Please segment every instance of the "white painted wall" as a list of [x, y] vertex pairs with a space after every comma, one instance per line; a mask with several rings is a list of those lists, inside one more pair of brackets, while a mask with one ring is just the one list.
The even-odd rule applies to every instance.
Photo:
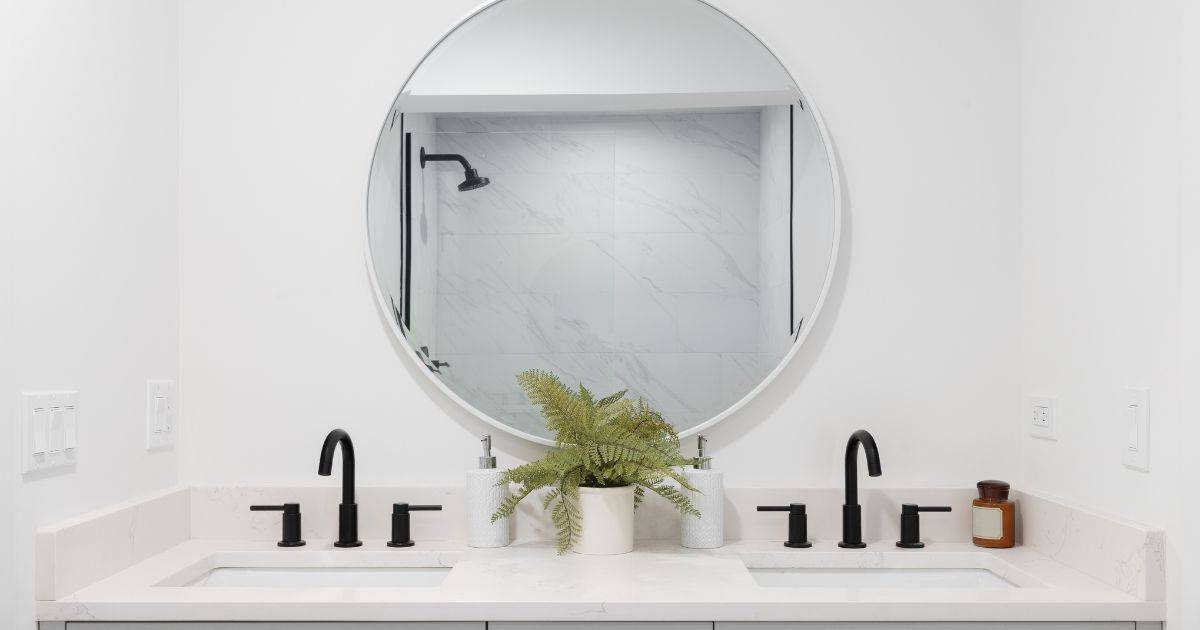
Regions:
[[[0, 458], [5, 474], [0, 489], [4, 561], [0, 562], [1, 626], [24, 630], [33, 627], [32, 547], [34, 527], [177, 483], [178, 462], [174, 452], [148, 454], [144, 447], [145, 382], [149, 378], [176, 378], [178, 367], [177, 180], [177, 13], [175, 3], [156, 0], [68, 1], [55, 2], [20, 1], [0, 3], [0, 73], [5, 95], [0, 101], [0, 199], [3, 239], [0, 246], [0, 395], [6, 452]], [[77, 389], [80, 394], [78, 462], [74, 472], [21, 477], [16, 471], [17, 403], [20, 390]]]
[[[457, 484], [474, 460], [478, 434], [488, 429], [438, 393], [392, 345], [371, 297], [363, 256], [362, 215], [368, 165], [380, 124], [402, 80], [429, 46], [476, 2], [186, 0], [181, 5], [180, 42], [181, 350], [185, 426], [184, 477], [194, 483], [314, 483], [316, 449], [326, 430], [343, 425], [358, 441], [359, 478], [363, 483]], [[885, 477], [864, 484], [956, 486], [1015, 473], [1018, 315], [1017, 225], [1016, 10], [1004, 0], [964, 3], [953, 0], [804, 2], [726, 0], [720, 3], [773, 46], [822, 108], [835, 137], [849, 194], [842, 264], [829, 304], [808, 346], [764, 395], [713, 430], [711, 443], [731, 486], [841, 485], [843, 442], [856, 427], [873, 429], [882, 449]], [[502, 466], [540, 451], [514, 439], [498, 438]]]
[[[1200, 626], [1200, 604], [1196, 599], [1200, 547], [1189, 533], [1199, 515], [1190, 451], [1195, 439], [1200, 340], [1191, 329], [1200, 314], [1200, 277], [1194, 245], [1200, 237], [1197, 222], [1197, 77], [1200, 73], [1195, 6], [1185, 1], [1037, 0], [1021, 4], [1021, 144], [1022, 394], [1057, 396], [1058, 442], [1030, 439], [1021, 416], [1021, 484], [1089, 507], [1167, 528], [1169, 628]], [[1120, 462], [1126, 428], [1120, 420], [1122, 387], [1151, 388], [1151, 472], [1126, 470]]]
[[[12, 238], [12, 213], [0, 209], [0, 440], [11, 443], [19, 433], [15, 418], [16, 406], [10, 402], [15, 390], [13, 366], [13, 316], [12, 265], [10, 257]], [[18, 545], [15, 529], [17, 452], [15, 448], [0, 448], [0, 515], [0, 553], [5, 559], [17, 557]], [[0, 619], [13, 619], [16, 614], [17, 598], [16, 589], [21, 579], [29, 576], [14, 562], [0, 562]], [[0, 85], [14, 85], [17, 72], [16, 64], [12, 63], [17, 50], [15, 37], [9, 36], [9, 27], [2, 26], [0, 32]], [[10, 2], [0, 2], [0, 25], [15, 24], [18, 6]], [[5, 99], [0, 102], [0, 120], [9, 120], [10, 99]], [[10, 132], [9, 125], [0, 128], [0, 141], [6, 140]], [[5, 166], [8, 158], [0, 157]]]
[[[1189, 245], [1180, 248], [1181, 267], [1180, 280], [1180, 409], [1179, 414], [1181, 430], [1178, 441], [1182, 450], [1187, 445], [1200, 444], [1200, 329], [1193, 324], [1200, 321], [1200, 249], [1194, 245], [1200, 242], [1200, 79], [1200, 4], [1183, 2], [1180, 20], [1179, 108], [1180, 186], [1180, 220], [1179, 243]], [[1200, 599], [1193, 594], [1200, 592], [1200, 540], [1190, 534], [1200, 518], [1200, 495], [1194, 491], [1194, 483], [1200, 475], [1188, 459], [1181, 458], [1176, 481], [1179, 512], [1169, 526], [1170, 547], [1177, 555], [1170, 560], [1168, 586], [1173, 605], [1180, 607], [1171, 611], [1185, 628], [1200, 626]]]
[[[12, 235], [12, 212], [0, 211], [0, 440], [11, 443], [19, 433], [15, 420], [16, 405], [9, 403], [15, 391], [12, 356], [13, 320], [12, 264], [10, 258]], [[16, 484], [17, 454], [15, 448], [0, 448], [0, 515], [0, 553], [5, 558], [15, 558], [19, 548], [16, 533]], [[17, 72], [16, 64], [11, 62], [17, 52], [16, 38], [9, 35], [9, 25], [14, 24], [17, 16], [17, 4], [9, 2], [0, 2], [0, 37], [0, 85], [13, 85]], [[17, 613], [17, 586], [22, 578], [27, 578], [28, 574], [15, 562], [0, 562], [0, 619], [14, 619]], [[5, 99], [0, 102], [0, 120], [11, 120], [9, 115], [10, 99]], [[5, 140], [10, 132], [9, 125], [0, 128], [0, 141]], [[0, 157], [6, 167], [8, 158]]]
[[[774, 59], [745, 32], [716, 11], [688, 0], [579, 0], [509, 0], [500, 11], [493, 5], [446, 38], [447, 46], [437, 49], [414, 75], [405, 92], [418, 95], [629, 94], [667, 94], [788, 91], [793, 87]], [[622, 41], [613, 42], [614, 33], [622, 34]], [[407, 11], [422, 10], [410, 5]]]

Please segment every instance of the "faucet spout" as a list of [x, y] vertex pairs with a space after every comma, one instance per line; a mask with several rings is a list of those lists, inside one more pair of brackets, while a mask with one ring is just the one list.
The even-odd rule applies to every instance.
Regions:
[[859, 429], [851, 435], [847, 444], [845, 456], [845, 502], [843, 506], [843, 537], [838, 546], [845, 548], [862, 548], [866, 546], [862, 541], [861, 526], [861, 507], [858, 502], [858, 486], [857, 457], [860, 445], [866, 457], [869, 476], [876, 477], [882, 475], [877, 445], [869, 432]]
[[845, 456], [845, 504], [849, 505], [858, 504], [857, 454], [860, 444], [866, 457], [869, 476], [874, 477], [882, 476], [878, 449], [872, 435], [865, 430], [857, 430], [850, 437], [847, 444]]
[[332, 472], [332, 463], [334, 452], [340, 444], [342, 452], [342, 499], [339, 509], [339, 535], [335, 547], [354, 547], [361, 546], [357, 532], [357, 506], [355, 502], [355, 461], [353, 444], [348, 433], [341, 429], [335, 429], [326, 436], [321, 450], [318, 469], [318, 474], [322, 476], [330, 476]]

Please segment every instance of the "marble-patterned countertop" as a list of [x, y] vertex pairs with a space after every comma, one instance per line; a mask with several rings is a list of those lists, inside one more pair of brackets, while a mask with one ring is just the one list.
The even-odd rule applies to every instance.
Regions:
[[[43, 621], [114, 620], [132, 621], [233, 620], [399, 621], [406, 620], [752, 621], [759, 620], [1039, 620], [1099, 620], [1152, 621], [1165, 619], [1164, 602], [1142, 600], [1028, 548], [989, 550], [962, 543], [932, 543], [922, 550], [900, 550], [891, 541], [877, 542], [864, 550], [841, 550], [831, 541], [819, 541], [809, 550], [786, 549], [777, 542], [742, 542], [707, 551], [681, 549], [676, 542], [642, 542], [633, 553], [617, 556], [556, 555], [549, 545], [538, 543], [491, 550], [467, 549], [456, 543], [423, 541], [413, 548], [391, 550], [375, 539], [356, 549], [334, 549], [329, 541], [311, 541], [304, 547], [283, 550], [269, 542], [195, 539], [180, 543], [60, 599], [38, 602], [38, 618]], [[256, 566], [453, 567], [439, 586], [418, 588], [254, 588], [163, 586], [184, 583], [218, 566]], [[800, 588], [759, 586], [746, 567], [762, 568], [986, 568], [1019, 588]]]

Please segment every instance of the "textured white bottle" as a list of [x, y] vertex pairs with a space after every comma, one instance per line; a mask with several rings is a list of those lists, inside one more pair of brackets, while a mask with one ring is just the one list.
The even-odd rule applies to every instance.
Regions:
[[469, 547], [484, 548], [503, 547], [510, 543], [509, 521], [507, 517], [491, 523], [491, 515], [500, 508], [502, 501], [510, 495], [508, 485], [497, 486], [503, 472], [497, 468], [468, 470], [467, 489], [468, 542]]
[[701, 514], [700, 518], [685, 515], [681, 516], [681, 543], [683, 547], [702, 549], [718, 548], [724, 546], [724, 513], [723, 476], [721, 472], [709, 469], [686, 468], [683, 472], [685, 479], [700, 492], [684, 491]]

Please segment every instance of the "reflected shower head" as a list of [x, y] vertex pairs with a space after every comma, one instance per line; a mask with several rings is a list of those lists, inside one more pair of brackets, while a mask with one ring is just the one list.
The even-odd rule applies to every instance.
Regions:
[[465, 168], [465, 180], [457, 186], [458, 190], [464, 192], [484, 187], [490, 183], [490, 179], [485, 177], [479, 177], [477, 171], [472, 168]]
[[456, 161], [460, 163], [464, 169], [464, 181], [457, 186], [459, 191], [464, 192], [477, 189], [486, 186], [490, 183], [490, 179], [485, 177], [480, 177], [477, 172], [462, 155], [456, 154], [427, 154], [422, 146], [420, 150], [420, 163], [422, 168], [425, 168], [427, 162], [436, 161]]

